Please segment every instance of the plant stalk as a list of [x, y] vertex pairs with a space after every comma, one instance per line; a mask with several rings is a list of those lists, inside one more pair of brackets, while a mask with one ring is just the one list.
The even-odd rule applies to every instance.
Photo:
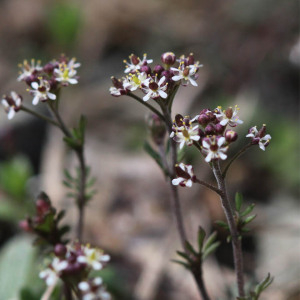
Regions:
[[232, 240], [234, 263], [235, 270], [239, 297], [245, 297], [244, 286], [243, 262], [242, 248], [237, 229], [236, 224], [234, 219], [233, 210], [227, 194], [226, 184], [223, 176], [218, 162], [212, 162], [212, 169], [217, 182], [219, 188], [222, 192], [220, 196], [222, 205], [229, 227]]

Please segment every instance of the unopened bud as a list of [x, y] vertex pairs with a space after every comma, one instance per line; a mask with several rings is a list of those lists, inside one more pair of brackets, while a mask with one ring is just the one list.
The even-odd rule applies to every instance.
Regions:
[[162, 54], [161, 58], [162, 62], [168, 66], [169, 66], [173, 65], [176, 61], [176, 57], [174, 53], [172, 52], [166, 52]]
[[218, 124], [215, 125], [215, 129], [217, 134], [223, 134], [224, 130], [225, 130], [225, 126], [222, 126], [222, 125], [218, 123]]
[[205, 127], [210, 121], [210, 119], [208, 115], [204, 113], [202, 114], [200, 114], [198, 118], [198, 120], [199, 124], [200, 124]]
[[194, 58], [194, 54], [192, 53], [191, 52], [187, 58], [187, 65], [193, 65], [195, 62]]
[[54, 248], [54, 254], [58, 257], [65, 257], [66, 252], [67, 254], [67, 249], [65, 245], [61, 244], [56, 244]]
[[28, 220], [21, 220], [19, 223], [19, 227], [23, 230], [27, 232], [32, 232], [32, 228], [29, 223]]
[[147, 74], [151, 74], [151, 68], [147, 65], [143, 65], [142, 67], [141, 65], [140, 71], [141, 73], [145, 72]]
[[235, 131], [231, 130], [226, 130], [225, 134], [225, 138], [228, 143], [230, 143], [236, 141], [238, 137], [238, 135]]
[[232, 107], [230, 107], [226, 109], [225, 114], [228, 119], [231, 119], [233, 115], [233, 112]]
[[164, 68], [160, 65], [156, 65], [153, 70], [154, 73], [160, 75], [164, 70]]
[[205, 134], [207, 135], [211, 135], [215, 134], [215, 126], [212, 124], [210, 124], [206, 126], [205, 130]]
[[264, 137], [266, 134], [266, 126], [267, 125], [263, 124], [262, 128], [258, 131], [257, 136], [260, 138]]

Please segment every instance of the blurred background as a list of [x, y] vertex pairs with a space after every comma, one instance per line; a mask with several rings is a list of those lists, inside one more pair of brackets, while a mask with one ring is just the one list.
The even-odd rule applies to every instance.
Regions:
[[[27, 105], [31, 106], [31, 97], [26, 92], [23, 84], [16, 81], [19, 71], [17, 65], [25, 59], [37, 58], [44, 63], [65, 53], [69, 57], [75, 56], [82, 66], [79, 70], [80, 84], [62, 90], [62, 115], [69, 126], [75, 126], [80, 113], [88, 117], [86, 157], [97, 180], [98, 193], [89, 204], [86, 215], [85, 240], [103, 248], [113, 257], [110, 267], [103, 276], [116, 299], [149, 300], [167, 300], [200, 299], [192, 278], [182, 267], [171, 262], [180, 246], [170, 210], [168, 187], [159, 169], [142, 149], [148, 133], [145, 124], [146, 109], [128, 97], [114, 98], [108, 92], [111, 76], [121, 77], [124, 70], [123, 60], [133, 53], [142, 56], [145, 52], [159, 64], [162, 52], [172, 51], [177, 55], [193, 53], [204, 66], [199, 73], [198, 86], [180, 89], [174, 104], [174, 113], [196, 115], [203, 108], [239, 104], [242, 124], [238, 133], [243, 137], [251, 126], [266, 123], [273, 140], [265, 153], [254, 147], [234, 164], [228, 175], [228, 181], [231, 198], [237, 190], [243, 194], [246, 203], [256, 203], [255, 212], [258, 216], [252, 226], [252, 231], [243, 239], [247, 282], [259, 282], [269, 271], [276, 279], [261, 299], [284, 300], [300, 299], [299, 277], [300, 229], [299, 206], [299, 72], [300, 62], [299, 3], [295, 0], [229, 0], [225, 1], [193, 0], [180, 1], [96, 0], [74, 1], [0, 0], [0, 93], [4, 94], [13, 89], [22, 94]], [[0, 299], [39, 299], [45, 287], [37, 275], [42, 265], [42, 258], [32, 246], [32, 237], [21, 232], [17, 223], [32, 211], [35, 197], [42, 189], [48, 194], [56, 206], [67, 211], [66, 223], [76, 224], [77, 213], [62, 184], [63, 168], [74, 168], [77, 162], [62, 143], [62, 135], [57, 129], [21, 112], [10, 122], [2, 110], [0, 114]], [[195, 244], [198, 225], [202, 226], [209, 232], [216, 230], [222, 243], [216, 254], [204, 263], [204, 276], [208, 290], [213, 299], [232, 299], [234, 280], [231, 246], [226, 243], [226, 233], [213, 224], [216, 219], [223, 220], [224, 216], [217, 196], [199, 186], [180, 190], [185, 221], [190, 240]], [[212, 180], [209, 170], [192, 149], [187, 149], [188, 160], [193, 163], [197, 176], [208, 181]], [[246, 141], [242, 139], [229, 151], [234, 154]], [[43, 111], [45, 107], [41, 104], [36, 108]]]

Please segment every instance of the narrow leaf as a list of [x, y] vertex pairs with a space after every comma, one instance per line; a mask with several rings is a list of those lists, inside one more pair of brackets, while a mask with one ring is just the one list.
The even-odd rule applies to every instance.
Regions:
[[214, 252], [219, 246], [221, 243], [218, 241], [212, 244], [208, 247], [207, 248], [204, 252], [203, 256], [202, 257], [203, 260], [205, 260], [207, 256], [208, 256]]
[[216, 224], [226, 229], [229, 229], [229, 227], [224, 221], [218, 220], [214, 222], [216, 223]]
[[190, 260], [189, 256], [185, 253], [181, 251], [176, 251], [178, 255], [184, 258], [189, 261], [190, 261]]
[[206, 251], [215, 241], [217, 236], [217, 232], [215, 230], [208, 238], [205, 243], [204, 247], [204, 251]]
[[253, 203], [251, 204], [246, 208], [244, 212], [240, 213], [241, 218], [242, 217], [245, 216], [250, 213], [251, 213], [255, 206], [255, 204]]
[[206, 235], [205, 231], [204, 230], [201, 226], [199, 226], [198, 233], [198, 242], [199, 254], [202, 250], [203, 242]]
[[243, 221], [244, 224], [248, 224], [249, 223], [256, 218], [256, 215], [252, 215], [248, 217]]
[[188, 269], [190, 269], [190, 265], [184, 262], [177, 260], [172, 260], [174, 259], [170, 260], [175, 263], [179, 264]]
[[241, 208], [243, 202], [243, 198], [242, 194], [237, 192], [235, 195], [235, 206], [237, 211], [239, 212]]
[[188, 241], [185, 241], [185, 245], [188, 251], [196, 256], [198, 256], [198, 253], [197, 252], [193, 247]]

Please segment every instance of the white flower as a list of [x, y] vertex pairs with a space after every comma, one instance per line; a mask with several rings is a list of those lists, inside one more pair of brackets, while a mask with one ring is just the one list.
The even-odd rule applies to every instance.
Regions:
[[237, 105], [235, 105], [234, 110], [230, 107], [225, 110], [223, 110], [223, 112], [221, 107], [217, 107], [215, 110], [215, 115], [218, 120], [219, 122], [220, 120], [220, 125], [225, 126], [228, 124], [229, 125], [232, 127], [236, 127], [238, 124], [242, 124], [243, 122], [243, 121], [239, 119], [238, 113], [239, 109]]
[[113, 75], [111, 78], [113, 85], [113, 87], [110, 87], [109, 91], [112, 96], [118, 97], [122, 95], [126, 94], [126, 89], [124, 87], [123, 83], [120, 79], [116, 79]]
[[67, 64], [67, 67], [70, 69], [75, 69], [80, 67], [81, 65], [81, 63], [77, 62], [76, 63], [76, 58], [72, 58]]
[[175, 185], [180, 185], [186, 187], [191, 187], [193, 182], [197, 181], [196, 180], [196, 176], [194, 174], [192, 165], [186, 165], [182, 163], [179, 163], [181, 164], [175, 166], [175, 170], [178, 177], [172, 180], [172, 184]]
[[26, 59], [25, 61], [24, 59], [23, 64], [19, 64], [19, 66], [21, 69], [22, 70], [18, 73], [20, 74], [18, 78], [16, 79], [19, 81], [25, 80], [25, 79], [33, 74], [38, 72], [42, 70], [42, 67], [40, 66], [41, 62], [39, 61], [38, 60], [35, 64], [35, 60], [33, 59], [32, 58], [31, 63], [30, 65]]
[[157, 78], [156, 76], [154, 80], [151, 78], [149, 78], [149, 80], [144, 81], [144, 85], [145, 85], [142, 89], [146, 94], [143, 98], [144, 101], [148, 101], [150, 98], [155, 99], [160, 98], [158, 97], [164, 98], [164, 99], [168, 97], [167, 93], [165, 92], [167, 88], [167, 84], [165, 81], [166, 79], [164, 75], [159, 81], [160, 82], [157, 82]]
[[141, 59], [135, 55], [133, 54], [132, 54], [128, 57], [130, 58], [130, 62], [126, 62], [128, 61], [124, 60], [125, 65], [126, 63], [125, 73], [133, 73], [137, 71], [141, 68], [142, 65], [146, 65], [153, 62], [152, 58], [147, 60], [147, 54], [145, 54], [143, 55], [143, 59]]
[[261, 148], [264, 152], [266, 147], [269, 145], [271, 138], [270, 134], [265, 134], [266, 132], [266, 127], [265, 123], [259, 131], [257, 130], [257, 126], [255, 126], [249, 129], [249, 133], [245, 136], [252, 138], [252, 144], [259, 144], [260, 150]]
[[45, 279], [47, 285], [50, 286], [55, 285], [58, 279], [61, 274], [61, 270], [62, 271], [67, 268], [68, 264], [68, 262], [63, 260], [62, 262], [59, 258], [55, 257], [52, 262], [50, 266], [46, 269], [41, 272], [40, 271], [39, 277], [43, 279]]
[[177, 122], [174, 122], [172, 129], [173, 129], [172, 134], [171, 132], [170, 137], [175, 141], [179, 143], [180, 143], [179, 148], [182, 149], [185, 144], [189, 146], [193, 144], [194, 141], [198, 141], [200, 140], [199, 129], [198, 130], [199, 125], [194, 126], [193, 128], [192, 123], [192, 122], [196, 120], [198, 116], [194, 117], [191, 121], [189, 117], [184, 118], [180, 115], [178, 115], [174, 118], [177, 119]]
[[102, 263], [110, 260], [110, 256], [108, 255], [103, 254], [103, 251], [99, 249], [95, 248], [91, 248], [88, 244], [87, 246], [84, 246], [82, 250], [83, 250], [84, 254], [77, 257], [77, 261], [81, 263], [85, 263], [91, 267], [95, 270], [99, 270], [102, 269], [103, 265]]
[[136, 74], [129, 74], [129, 76], [127, 76], [123, 82], [123, 84], [124, 88], [130, 90], [130, 91], [134, 91], [141, 87], [143, 86], [141, 85], [146, 85], [146, 82], [150, 80], [145, 72], [140, 73], [138, 72], [134, 73]]
[[[70, 66], [64, 63], [60, 63], [58, 69], [54, 69], [55, 80], [61, 82], [63, 86], [64, 85], [73, 84], [77, 84], [78, 82], [79, 81], [75, 78], [73, 77], [76, 77], [77, 71], [73, 68], [75, 67], [68, 67]], [[78, 65], [73, 62], [71, 65]], [[72, 60], [68, 63], [70, 64], [70, 63]]]
[[213, 136], [206, 138], [205, 137], [202, 141], [202, 150], [204, 154], [206, 154], [205, 162], [209, 162], [214, 159], [220, 159], [225, 160], [228, 156], [224, 153], [228, 150], [228, 146], [223, 146], [225, 142], [226, 142], [224, 137], [220, 137]]
[[198, 66], [193, 65], [185, 66], [183, 62], [181, 62], [179, 66], [179, 68], [171, 68], [172, 72], [173, 70], [175, 74], [172, 78], [173, 81], [177, 81], [181, 80], [183, 85], [187, 85], [190, 82], [193, 86], [197, 86], [198, 85], [196, 81], [196, 72], [197, 72], [200, 65], [196, 65]]
[[111, 298], [110, 294], [108, 293], [102, 285], [102, 280], [99, 276], [93, 279], [94, 280], [83, 281], [78, 284], [78, 287], [81, 292], [82, 296], [82, 300], [110, 300]]
[[39, 83], [37, 82], [32, 82], [31, 84], [32, 90], [28, 90], [34, 97], [32, 101], [33, 106], [34, 105], [36, 105], [40, 102], [38, 101], [47, 101], [48, 99], [53, 100], [57, 99], [56, 98], [56, 95], [52, 93], [48, 92], [50, 91], [50, 85], [48, 81], [44, 80], [41, 78], [39, 78]]
[[13, 91], [11, 91], [11, 96], [3, 96], [1, 102], [4, 107], [4, 109], [7, 114], [7, 116], [9, 120], [13, 118], [16, 112], [21, 108], [22, 102], [22, 97], [15, 92]]

